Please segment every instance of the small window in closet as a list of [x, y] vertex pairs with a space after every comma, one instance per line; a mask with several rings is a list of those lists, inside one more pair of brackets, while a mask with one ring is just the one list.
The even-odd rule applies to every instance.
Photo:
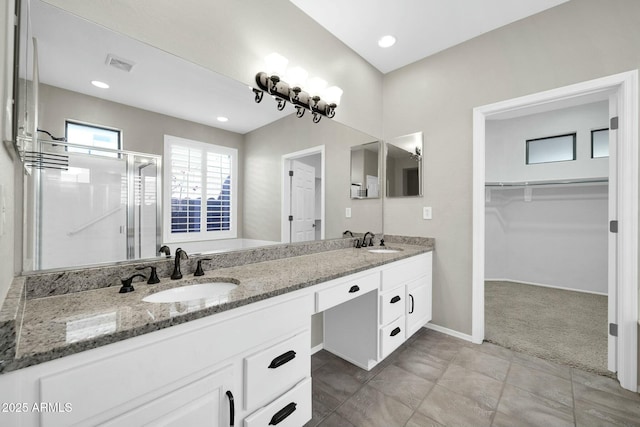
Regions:
[[576, 160], [576, 133], [526, 140], [526, 165]]
[[591, 158], [601, 158], [609, 156], [609, 128], [591, 130]]

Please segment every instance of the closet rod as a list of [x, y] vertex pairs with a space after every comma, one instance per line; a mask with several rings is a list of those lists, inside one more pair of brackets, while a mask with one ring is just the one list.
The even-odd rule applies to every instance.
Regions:
[[581, 179], [551, 180], [547, 181], [537, 181], [515, 182], [486, 182], [484, 187], [495, 187], [499, 188], [510, 187], [525, 187], [534, 186], [557, 185], [587, 184], [608, 183], [608, 178], [604, 177], [605, 178]]

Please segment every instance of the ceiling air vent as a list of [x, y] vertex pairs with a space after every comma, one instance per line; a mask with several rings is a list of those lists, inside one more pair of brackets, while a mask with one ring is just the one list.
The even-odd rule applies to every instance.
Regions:
[[113, 67], [126, 72], [130, 72], [133, 67], [134, 67], [135, 63], [131, 61], [109, 54], [107, 57], [106, 64]]

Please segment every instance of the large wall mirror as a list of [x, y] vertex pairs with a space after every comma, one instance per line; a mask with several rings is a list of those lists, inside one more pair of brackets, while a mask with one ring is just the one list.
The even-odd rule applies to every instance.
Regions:
[[352, 199], [380, 198], [380, 169], [379, 165], [380, 147], [380, 142], [376, 141], [351, 147], [351, 176], [350, 195]]
[[386, 143], [386, 193], [387, 197], [411, 197], [422, 196], [423, 142], [423, 134], [421, 132], [411, 134], [397, 137]]
[[[346, 218], [344, 212], [353, 203], [344, 189], [350, 182], [350, 147], [367, 143], [377, 139], [327, 118], [316, 124], [307, 118], [297, 119], [292, 106], [280, 112], [266, 104], [255, 104], [253, 92], [241, 83], [76, 16], [40, 0], [22, 0], [18, 112], [18, 135], [26, 148], [52, 159], [26, 168], [23, 177], [24, 198], [23, 271], [64, 268], [158, 257], [159, 246], [166, 243], [171, 224], [160, 207], [176, 198], [172, 187], [163, 191], [162, 180], [178, 181], [166, 161], [165, 136], [211, 144], [234, 150], [237, 156], [235, 188], [230, 186], [223, 175], [218, 189], [208, 196], [206, 205], [188, 198], [180, 207], [187, 210], [181, 219], [191, 226], [192, 212], [223, 206], [228, 197], [235, 197], [235, 226], [232, 238], [183, 242], [175, 237], [169, 245], [174, 252], [179, 245], [191, 253], [226, 251], [292, 241], [299, 239], [341, 238], [344, 230], [381, 232], [382, 204], [378, 199], [361, 211], [354, 207], [352, 218]], [[292, 192], [284, 193], [287, 168], [296, 166], [313, 174], [314, 205], [310, 222], [313, 232], [284, 233]], [[93, 128], [84, 138], [65, 141], [51, 139], [66, 137], [69, 122]], [[176, 152], [175, 158], [184, 162], [194, 158]], [[109, 84], [107, 89], [90, 85], [93, 80]], [[189, 184], [180, 188], [187, 193], [197, 186]], [[33, 37], [37, 40], [37, 61], [34, 56]], [[227, 223], [224, 217], [216, 223]]]

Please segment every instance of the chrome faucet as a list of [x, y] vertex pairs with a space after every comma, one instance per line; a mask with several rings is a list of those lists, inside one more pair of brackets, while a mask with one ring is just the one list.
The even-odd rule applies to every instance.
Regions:
[[173, 273], [172, 272], [171, 279], [174, 280], [180, 279], [183, 277], [181, 271], [180, 267], [180, 263], [181, 259], [188, 259], [188, 255], [187, 254], [183, 249], [179, 248], [176, 250], [175, 257], [175, 261]]

